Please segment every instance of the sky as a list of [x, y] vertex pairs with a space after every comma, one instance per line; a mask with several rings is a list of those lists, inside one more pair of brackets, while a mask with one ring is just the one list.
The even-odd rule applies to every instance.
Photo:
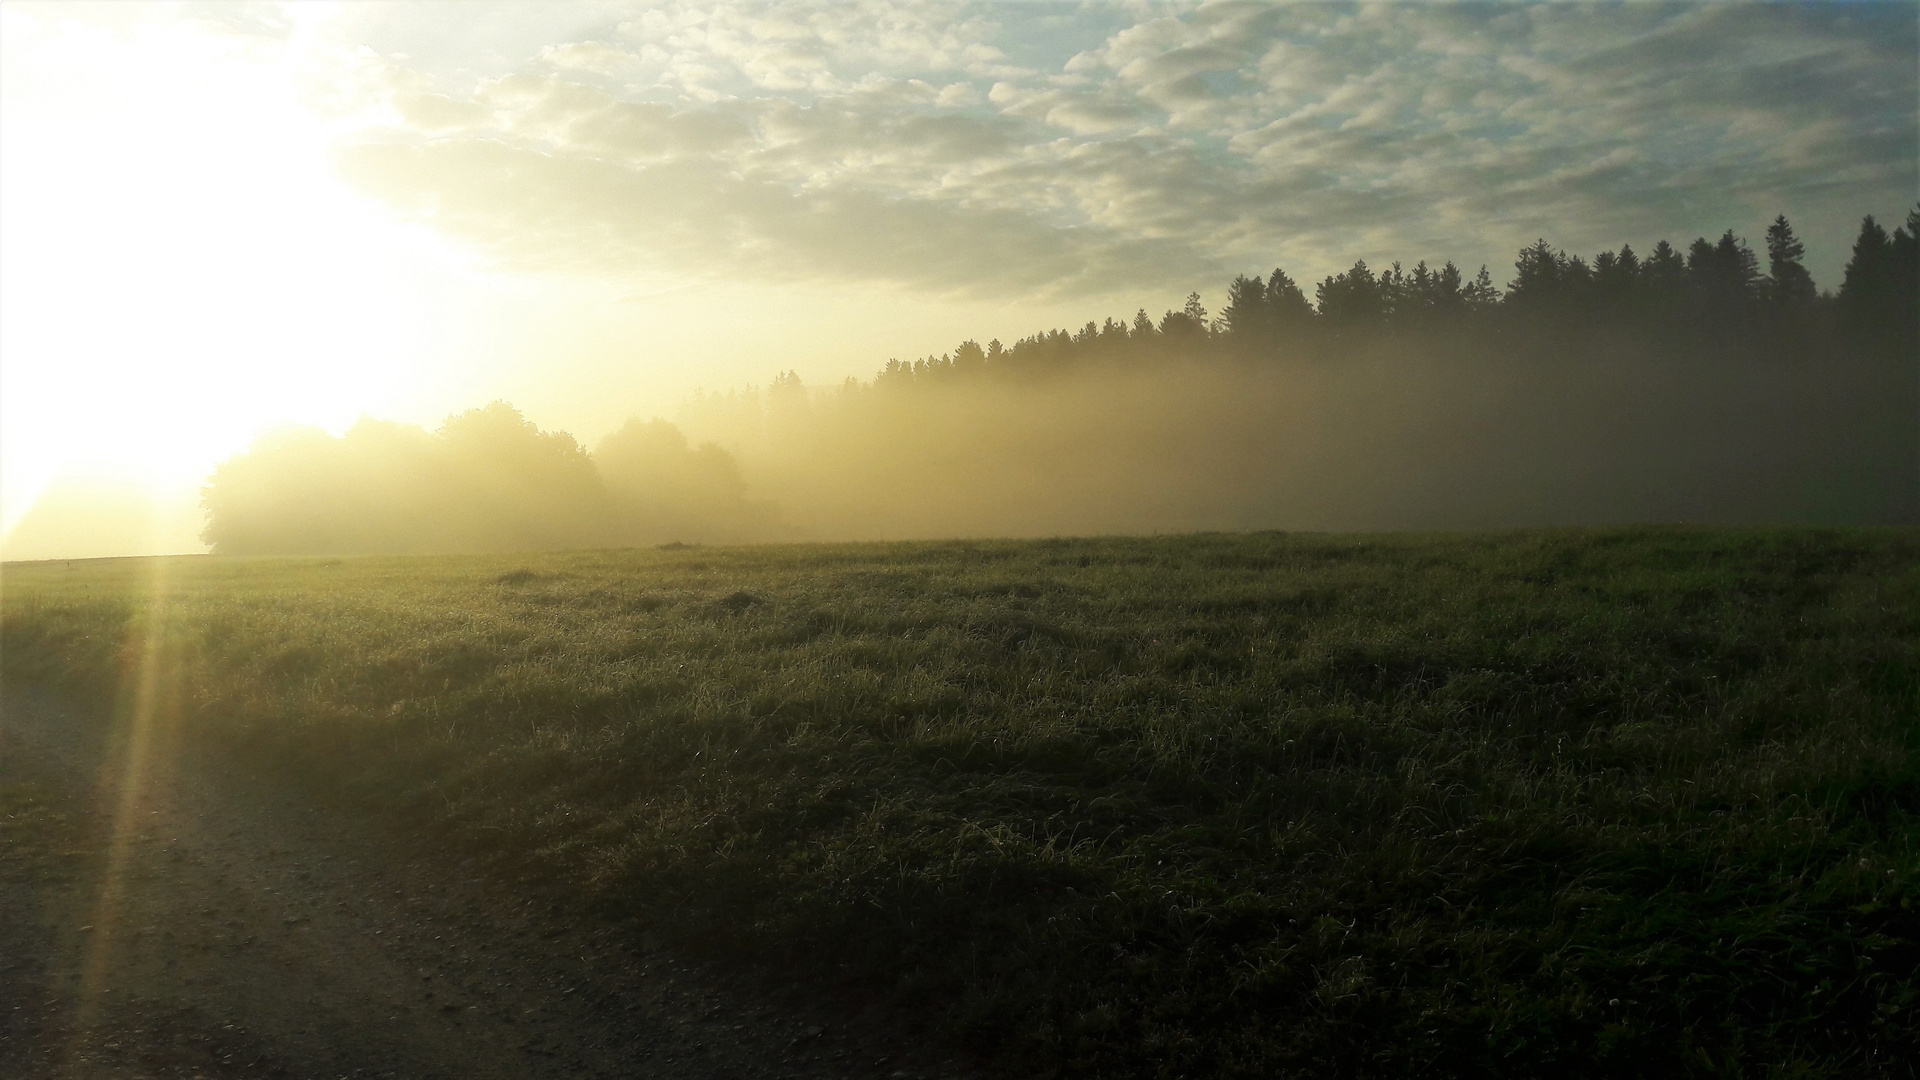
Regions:
[[1232, 275], [1282, 268], [1307, 283], [1352, 264], [1453, 260], [1506, 281], [1516, 249], [1540, 236], [1577, 253], [1734, 231], [1756, 242], [1775, 213], [1793, 219], [1819, 285], [1835, 288], [1861, 214], [1897, 221], [1920, 195], [1920, 42], [1916, 4], [1428, 5], [360, 3], [0, 4], [0, 531], [64, 488], [90, 484], [151, 507], [145, 530], [101, 528], [11, 556], [197, 549], [194, 492], [212, 466], [278, 424], [344, 428], [363, 414], [424, 424], [499, 397], [590, 444], [632, 415], [670, 415], [691, 391], [759, 384], [790, 368], [814, 386], [869, 375], [888, 360], [1178, 304], [1192, 290], [1217, 309]]

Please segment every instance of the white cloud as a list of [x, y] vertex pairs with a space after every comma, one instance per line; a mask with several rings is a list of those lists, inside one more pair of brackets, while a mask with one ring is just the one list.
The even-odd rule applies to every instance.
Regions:
[[[1916, 32], [1911, 11], [1876, 6], [1480, 7], [1214, 5], [1155, 9], [1129, 26], [1117, 10], [945, 4], [670, 5], [660, 10], [585, 9], [568, 25], [600, 31], [493, 50], [526, 58], [454, 89], [444, 63], [390, 94], [383, 122], [346, 155], [365, 184], [403, 206], [460, 206], [443, 224], [507, 258], [710, 273], [865, 277], [947, 292], [1076, 290], [1282, 263], [1312, 277], [1363, 256], [1498, 261], [1538, 234], [1577, 249], [1758, 225], [1784, 209], [1820, 252], [1819, 230], [1843, 230], [1864, 211], [1898, 212], [1916, 189]], [[1156, 252], [1154, 266], [1105, 265], [1142, 244]], [[592, 249], [569, 261], [566, 244]]]

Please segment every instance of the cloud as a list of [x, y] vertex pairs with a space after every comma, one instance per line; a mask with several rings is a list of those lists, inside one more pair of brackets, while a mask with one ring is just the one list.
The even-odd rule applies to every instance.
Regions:
[[1057, 295], [1105, 292], [1118, 285], [1149, 289], [1172, 267], [1199, 278], [1224, 272], [1181, 243], [1132, 236], [1099, 227], [1061, 228], [1017, 211], [928, 199], [908, 199], [847, 185], [800, 191], [776, 180], [738, 176], [721, 159], [689, 157], [642, 165], [583, 155], [562, 157], [484, 137], [416, 144], [358, 144], [342, 152], [342, 169], [362, 186], [511, 264], [539, 271], [617, 275], [641, 267], [668, 267], [705, 276], [742, 275], [772, 280], [833, 279], [895, 282], [949, 295]]
[[632, 73], [642, 68], [646, 61], [641, 54], [604, 42], [590, 41], [586, 42], [572, 42], [548, 46], [541, 51], [541, 58], [561, 70], [588, 72], [597, 75], [613, 77]]
[[348, 172], [367, 188], [512, 262], [613, 274], [645, 271], [871, 281], [973, 296], [1186, 286], [1197, 275], [1282, 263], [1311, 278], [1363, 257], [1500, 261], [1536, 235], [1579, 249], [1760, 224], [1782, 209], [1817, 229], [1841, 229], [1863, 212], [1898, 213], [1920, 185], [1916, 17], [1900, 6], [1722, 5], [1677, 7], [1212, 5], [1155, 9], [1131, 23], [1120, 10], [948, 4], [674, 6], [597, 12], [598, 37], [518, 44], [525, 61], [454, 87], [448, 70], [394, 74], [386, 110], [341, 152]]

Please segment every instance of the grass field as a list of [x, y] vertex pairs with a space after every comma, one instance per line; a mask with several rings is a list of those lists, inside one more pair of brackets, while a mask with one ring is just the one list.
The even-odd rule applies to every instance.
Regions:
[[127, 560], [6, 566], [0, 644], [7, 679], [52, 684], [311, 786], [318, 796], [439, 828], [502, 875], [534, 873], [571, 883], [588, 904], [683, 942], [908, 1001], [940, 1031], [1038, 1073], [1126, 1076], [1912, 1075], [1920, 1042], [1920, 532], [1655, 530], [1452, 536], [1237, 536], [694, 549], [448, 558]]

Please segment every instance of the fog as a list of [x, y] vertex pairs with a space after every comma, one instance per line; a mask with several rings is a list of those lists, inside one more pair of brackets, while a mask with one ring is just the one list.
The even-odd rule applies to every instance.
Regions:
[[[1357, 340], [1247, 346], [1240, 324], [1086, 375], [1025, 370], [1020, 394], [976, 383], [899, 414], [900, 443], [858, 446], [851, 430], [769, 441], [763, 421], [678, 409], [689, 393], [759, 385], [788, 368], [805, 377], [807, 406], [857, 430], [879, 406], [837, 403], [843, 378], [871, 381], [887, 357], [947, 350], [1147, 308], [1155, 316], [1197, 288], [1219, 310], [1232, 275], [1287, 267], [1325, 330], [1356, 315], [1349, 287], [1323, 313], [1315, 282], [1363, 257], [1378, 270], [1422, 258], [1491, 266], [1494, 307], [1506, 312], [1509, 253], [1540, 236], [1588, 253], [1669, 235], [1692, 273], [1687, 237], [1742, 229], [1765, 264], [1736, 286], [1751, 299], [1836, 310], [1774, 278], [1766, 215], [1786, 213], [1805, 233], [1793, 262], [1841, 300], [1860, 214], [1901, 215], [1920, 186], [1920, 23], [1911, 4], [1564, 5], [1027, 4], [727, 5], [597, 2], [524, 5], [0, 4], [0, 558], [204, 550], [202, 527], [239, 528], [224, 548], [368, 545], [383, 549], [703, 540], [984, 528], [1182, 527], [1220, 521], [1367, 523], [1817, 513], [1706, 462], [1682, 412], [1766, 392], [1743, 381], [1643, 417], [1626, 389], [1536, 383], [1551, 351], [1387, 314]], [[197, 487], [275, 425], [309, 425], [340, 441], [361, 416], [402, 423], [431, 446], [445, 418], [500, 399], [584, 452], [601, 488], [539, 511], [541, 484], [513, 514], [450, 446], [372, 466], [373, 444], [301, 443], [409, 504], [378, 528], [204, 521]], [[602, 468], [601, 442], [630, 417], [674, 423], [694, 458], [678, 481], [650, 465], [621, 481]], [[979, 475], [866, 493], [802, 466], [836, 438], [840, 474], [865, 476], [910, 445]], [[1599, 437], [1674, 424], [1682, 459], [1640, 469]], [[1480, 367], [1427, 415], [1394, 411], [1447, 355]], [[1015, 475], [988, 460], [1018, 444], [1061, 458], [1053, 474]], [[730, 457], [744, 510], [706, 507], [711, 463]], [[1638, 327], [1627, 351], [1693, 364], [1673, 334]], [[1801, 433], [1791, 468], [1819, 471], [1846, 455]], [[1157, 409], [1205, 413], [1219, 440], [1181, 433]], [[1620, 329], [1616, 312], [1571, 328], [1565, 347]], [[958, 445], [921, 446], [922, 426], [964, 425]], [[1611, 488], [1561, 458], [1604, 454]], [[1162, 452], [1210, 470], [1161, 482]], [[1479, 452], [1436, 419], [1460, 408]], [[1837, 340], [1800, 350], [1817, 363], [1853, 347]], [[1262, 485], [1233, 479], [1241, 462], [1260, 462]], [[1367, 466], [1411, 444], [1421, 461]], [[1651, 387], [1685, 375], [1649, 361]], [[1467, 392], [1510, 403], [1484, 417]]]
[[197, 487], [156, 481], [154, 477], [101, 471], [71, 469], [55, 478], [0, 543], [0, 554], [9, 560], [77, 559], [145, 554], [197, 553], [207, 549], [199, 536], [206, 522]]
[[1440, 529], [1659, 522], [1866, 524], [1916, 520], [1915, 383], [1912, 368], [1861, 355], [1674, 356], [1602, 347], [1477, 352], [1440, 341], [1375, 343], [1339, 359], [1188, 361], [1113, 371], [1075, 371], [1036, 380], [841, 390], [815, 396], [771, 393], [694, 403], [681, 418], [693, 437], [713, 440], [736, 454], [749, 489], [777, 507], [782, 535], [824, 539], [1169, 532], [1248, 529], [1331, 530]]
[[[1361, 262], [1305, 291], [1284, 272], [1234, 279], [1217, 315], [1194, 293], [1182, 308], [1039, 333], [1012, 343], [963, 341], [947, 354], [888, 364], [873, 377], [815, 389], [790, 370], [763, 387], [691, 396], [672, 420], [634, 418], [590, 447], [500, 401], [451, 415], [434, 429], [366, 418], [338, 436], [314, 427], [276, 429], [216, 468], [203, 489], [204, 540], [216, 554], [426, 553], [707, 543], [1248, 530], [1422, 530], [1645, 523], [1869, 525], [1920, 522], [1920, 208], [1894, 231], [1864, 219], [1838, 294], [1818, 294], [1784, 216], [1766, 230], [1767, 264], [1733, 232], [1679, 250], [1662, 240], [1644, 259], [1627, 246], [1586, 259], [1538, 243], [1520, 251], [1504, 291], [1484, 268], [1471, 279], [1451, 263], [1375, 272]], [[34, 514], [37, 542], [83, 550], [85, 535], [112, 535], [111, 498], [59, 493]], [[127, 519], [151, 532], [162, 515], [151, 506]]]
[[503, 401], [452, 416], [433, 433], [415, 426], [365, 419], [340, 437], [311, 427], [275, 431], [217, 469], [203, 492], [208, 521], [203, 537], [217, 554], [417, 553], [541, 549], [754, 539], [765, 534], [746, 502], [731, 458], [715, 446], [692, 448], [672, 424], [633, 422], [605, 440], [594, 458], [566, 432], [544, 432]]
[[1837, 295], [1817, 293], [1790, 222], [1780, 215], [1765, 231], [1765, 263], [1733, 230], [1679, 250], [1662, 240], [1643, 259], [1630, 245], [1586, 259], [1538, 242], [1520, 251], [1504, 292], [1483, 267], [1471, 281], [1453, 263], [1374, 272], [1361, 262], [1305, 291], [1282, 271], [1232, 281], [1224, 310], [1211, 318], [1197, 294], [1156, 322], [1145, 313], [983, 347], [969, 340], [942, 356], [889, 365], [873, 380], [811, 393], [789, 372], [763, 391], [698, 397], [680, 413], [684, 429], [733, 453], [749, 490], [775, 508], [786, 535], [821, 538], [1172, 532], [1211, 529], [1388, 530], [1690, 522], [1725, 524], [1889, 524], [1920, 518], [1920, 208], [1892, 232], [1865, 218]]

